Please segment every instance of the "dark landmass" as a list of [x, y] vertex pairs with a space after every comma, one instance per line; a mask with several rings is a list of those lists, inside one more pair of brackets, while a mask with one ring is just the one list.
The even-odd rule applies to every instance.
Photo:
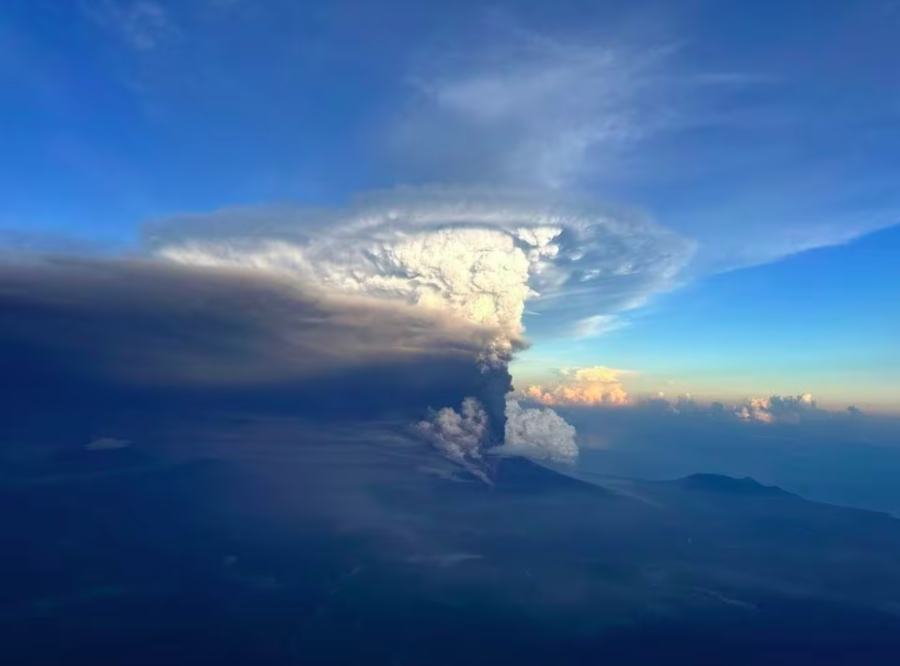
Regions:
[[116, 450], [81, 450], [26, 468], [8, 468], [0, 494], [0, 516], [5, 527], [0, 572], [0, 635], [9, 664], [460, 664], [532, 663], [689, 664], [894, 664], [900, 647], [900, 522], [884, 515], [814, 503], [748, 479], [698, 475], [670, 482], [614, 481], [601, 486], [565, 476], [524, 459], [497, 459], [493, 486], [484, 485], [401, 433], [372, 429], [364, 442], [346, 433], [318, 434], [281, 423], [169, 430], [171, 443], [197, 451], [210, 439], [250, 442], [216, 458], [176, 460], [158, 443], [141, 442]]
[[739, 478], [713, 474], [694, 474], [676, 481], [676, 483], [693, 490], [710, 492], [740, 496], [755, 495], [762, 495], [791, 494], [776, 486], [766, 486], [749, 477]]

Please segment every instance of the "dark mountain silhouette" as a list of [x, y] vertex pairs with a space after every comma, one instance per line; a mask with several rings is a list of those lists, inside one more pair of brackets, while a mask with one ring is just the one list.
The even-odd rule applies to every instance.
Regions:
[[[495, 459], [492, 487], [465, 473], [419, 442], [374, 428], [354, 434], [307, 431], [290, 421], [193, 421], [160, 425], [158, 440], [136, 438], [130, 448], [69, 452], [0, 485], [0, 515], [5, 531], [0, 580], [0, 633], [11, 664], [288, 664], [297, 662], [335, 664], [582, 663], [811, 664], [844, 664], [849, 653], [859, 664], [893, 664], [900, 647], [900, 522], [879, 514], [819, 504], [751, 481], [703, 474], [669, 482], [626, 480], [604, 486], [579, 480], [523, 458]], [[203, 461], [185, 454], [190, 450], [219, 452]], [[183, 461], [166, 456], [167, 447], [180, 451]]]
[[554, 472], [542, 465], [529, 459], [512, 457], [495, 460], [491, 470], [491, 478], [497, 488], [505, 492], [541, 493], [564, 492], [586, 492], [594, 494], [602, 494], [607, 492], [602, 488], [571, 476]]
[[672, 482], [679, 485], [688, 490], [699, 491], [740, 496], [773, 495], [789, 495], [790, 493], [777, 486], [766, 486], [749, 477], [739, 478], [714, 474], [694, 474]]

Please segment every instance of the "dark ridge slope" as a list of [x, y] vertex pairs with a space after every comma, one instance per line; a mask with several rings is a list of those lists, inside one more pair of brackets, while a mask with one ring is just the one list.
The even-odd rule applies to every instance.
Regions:
[[700, 491], [740, 496], [775, 495], [794, 495], [779, 487], [763, 485], [751, 477], [738, 478], [722, 475], [702, 473], [688, 476], [668, 483], [677, 484], [688, 490]]

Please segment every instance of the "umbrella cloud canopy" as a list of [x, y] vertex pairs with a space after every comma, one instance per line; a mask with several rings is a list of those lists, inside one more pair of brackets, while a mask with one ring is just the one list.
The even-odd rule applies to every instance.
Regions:
[[589, 207], [580, 208], [523, 194], [471, 190], [425, 189], [400, 189], [362, 197], [353, 206], [336, 210], [276, 209], [242, 209], [166, 221], [152, 227], [147, 237], [153, 254], [186, 265], [243, 267], [278, 272], [332, 291], [400, 301], [442, 311], [469, 322], [498, 328], [502, 346], [510, 351], [524, 332], [526, 301], [537, 330], [546, 319], [557, 335], [585, 329], [583, 321], [633, 308], [655, 293], [669, 288], [693, 251], [692, 243], [646, 220]]

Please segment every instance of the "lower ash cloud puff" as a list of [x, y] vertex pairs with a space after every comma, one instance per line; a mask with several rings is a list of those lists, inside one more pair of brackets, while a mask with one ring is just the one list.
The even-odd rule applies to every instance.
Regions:
[[481, 458], [482, 443], [487, 435], [488, 417], [482, 405], [475, 398], [469, 397], [463, 401], [461, 414], [450, 408], [444, 408], [435, 413], [430, 420], [421, 422], [418, 426], [422, 432], [427, 437], [450, 458], [458, 461]]
[[491, 454], [520, 455], [560, 463], [573, 463], [577, 461], [579, 451], [575, 440], [576, 430], [554, 411], [547, 408], [523, 408], [516, 400], [508, 400], [506, 414], [507, 418], [505, 443], [501, 446], [490, 450]]
[[463, 401], [461, 411], [446, 407], [432, 414], [430, 418], [417, 424], [414, 429], [422, 436], [429, 441], [448, 458], [464, 467], [473, 474], [487, 482], [488, 478], [480, 466], [483, 459], [483, 446], [489, 435], [489, 417], [481, 403], [474, 398], [468, 397]]
[[466, 398], [460, 412], [448, 407], [440, 410], [416, 426], [416, 430], [431, 442], [449, 458], [458, 463], [480, 478], [487, 479], [485, 462], [485, 456], [498, 455], [521, 456], [558, 463], [573, 464], [578, 460], [579, 450], [575, 440], [576, 430], [554, 411], [547, 408], [524, 408], [514, 399], [507, 399], [505, 413], [506, 419], [503, 443], [498, 446], [492, 446], [488, 434], [488, 416], [479, 402], [473, 398]]

